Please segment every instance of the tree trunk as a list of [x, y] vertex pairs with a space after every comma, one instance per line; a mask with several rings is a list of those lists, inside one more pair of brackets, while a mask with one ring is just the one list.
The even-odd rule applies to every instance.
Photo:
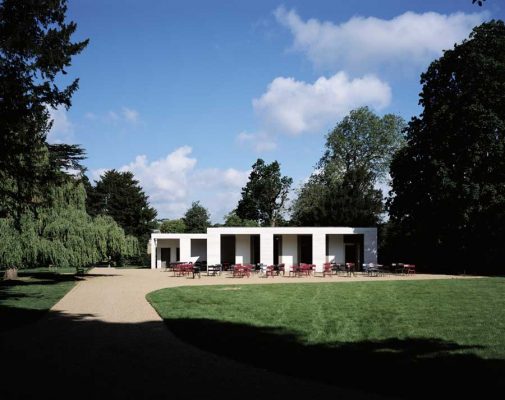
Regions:
[[5, 271], [4, 276], [4, 280], [17, 280], [18, 278], [18, 269], [16, 268], [7, 268]]

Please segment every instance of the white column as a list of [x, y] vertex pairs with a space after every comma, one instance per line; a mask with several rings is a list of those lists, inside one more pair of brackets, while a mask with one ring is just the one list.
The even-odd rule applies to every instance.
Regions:
[[207, 236], [207, 261], [208, 265], [215, 265], [221, 263], [221, 235], [218, 233], [212, 233], [208, 231]]
[[363, 263], [377, 263], [377, 230], [373, 229], [364, 233], [364, 258]]
[[150, 243], [151, 249], [150, 247], [151, 263], [151, 269], [155, 269], [156, 267], [156, 254], [157, 248], [156, 250], [157, 244], [157, 239], [153, 238], [152, 237]]
[[260, 233], [260, 262], [267, 265], [273, 265], [273, 242], [274, 242], [272, 233]]
[[250, 235], [236, 235], [236, 241], [235, 264], [245, 264], [250, 263]]
[[312, 263], [316, 266], [315, 270], [318, 272], [323, 272], [323, 265], [326, 260], [326, 234], [322, 233], [313, 233], [312, 236]]
[[185, 262], [190, 262], [191, 260], [191, 241], [189, 237], [186, 237], [181, 235], [180, 240], [180, 261]]

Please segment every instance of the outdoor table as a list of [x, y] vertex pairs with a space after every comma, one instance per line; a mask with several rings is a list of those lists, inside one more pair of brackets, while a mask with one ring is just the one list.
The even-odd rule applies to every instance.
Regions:
[[207, 276], [214, 275], [212, 276], [219, 275], [221, 272], [221, 267], [217, 265], [210, 265], [212, 266], [207, 266]]
[[200, 266], [193, 266], [192, 271], [192, 278], [195, 279], [195, 275], [198, 275], [199, 278], [201, 278], [201, 270]]

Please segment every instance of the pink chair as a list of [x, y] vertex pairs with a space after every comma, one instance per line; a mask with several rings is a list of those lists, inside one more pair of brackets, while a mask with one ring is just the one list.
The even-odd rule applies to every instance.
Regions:
[[323, 277], [326, 277], [324, 276], [329, 275], [331, 277], [333, 272], [331, 263], [324, 263], [323, 266]]

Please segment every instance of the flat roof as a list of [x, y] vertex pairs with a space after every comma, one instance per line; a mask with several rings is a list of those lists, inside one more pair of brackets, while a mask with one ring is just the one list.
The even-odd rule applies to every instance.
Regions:
[[211, 227], [207, 229], [207, 233], [152, 233], [150, 237], [158, 239], [177, 239], [185, 237], [191, 239], [207, 239], [209, 234], [247, 234], [251, 235], [256, 234], [267, 233], [283, 235], [296, 234], [353, 234], [376, 233], [377, 229], [376, 227]]

